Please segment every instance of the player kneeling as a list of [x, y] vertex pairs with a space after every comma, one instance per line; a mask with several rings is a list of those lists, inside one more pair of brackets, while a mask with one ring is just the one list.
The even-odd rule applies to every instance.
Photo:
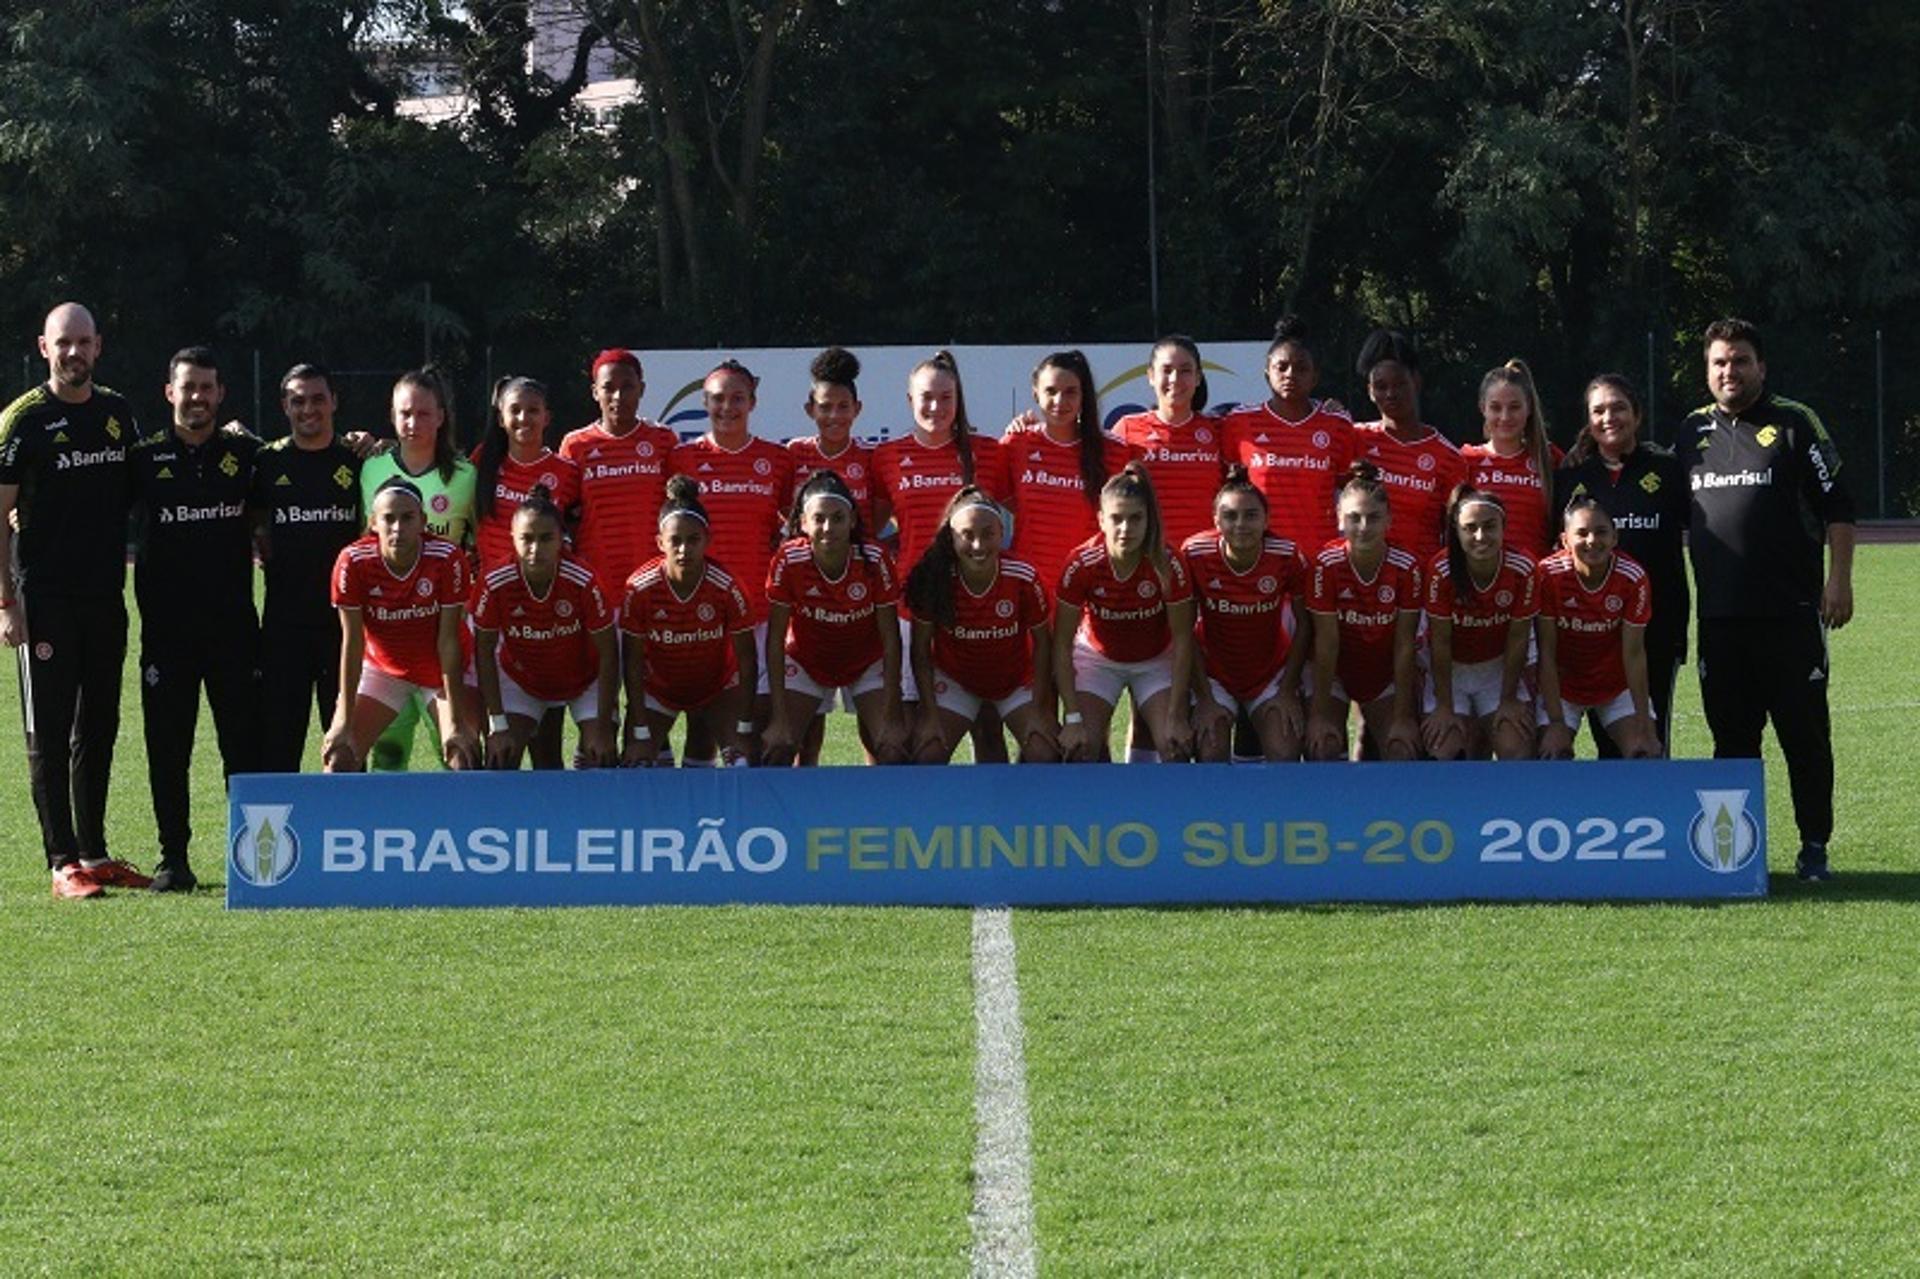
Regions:
[[1006, 531], [1006, 512], [981, 489], [969, 484], [956, 492], [928, 549], [908, 576], [907, 596], [913, 615], [911, 658], [917, 687], [923, 691], [912, 756], [919, 763], [945, 763], [970, 731], [983, 705], [991, 704], [1017, 743], [1021, 762], [1056, 762], [1060, 756], [1054, 719], [1048, 603], [1032, 565], [1000, 555]]
[[[742, 588], [724, 568], [707, 558], [711, 527], [694, 479], [681, 474], [668, 480], [656, 528], [660, 555], [641, 565], [628, 581], [621, 612], [627, 711], [621, 762], [627, 767], [672, 765], [669, 734], [677, 717], [686, 715], [690, 738], [696, 722], [727, 759], [745, 763], [744, 749], [752, 734], [750, 691], [756, 682], [757, 663], [749, 605]], [[687, 756], [686, 766], [715, 766], [718, 758]]]
[[[580, 731], [579, 760], [587, 767], [606, 767], [618, 762], [614, 728], [618, 712], [619, 671], [613, 612], [591, 567], [562, 551], [562, 515], [545, 486], [536, 484], [512, 516], [509, 531], [513, 562], [489, 572], [474, 603], [477, 675], [489, 725], [484, 757], [488, 768], [517, 770], [547, 711], [567, 707]], [[555, 741], [543, 752], [536, 743], [533, 762], [535, 769], [558, 769], [562, 764]]]
[[1185, 564], [1165, 546], [1157, 502], [1147, 472], [1139, 462], [1131, 462], [1102, 486], [1098, 518], [1101, 533], [1083, 543], [1067, 561], [1057, 591], [1052, 667], [1066, 708], [1060, 738], [1062, 756], [1071, 761], [1106, 759], [1112, 714], [1124, 689], [1130, 695], [1136, 716], [1145, 717], [1164, 762], [1185, 762], [1192, 750], [1192, 734], [1188, 710], [1192, 660], [1193, 601]]
[[1414, 712], [1417, 671], [1414, 648], [1420, 607], [1420, 570], [1413, 554], [1387, 541], [1391, 517], [1386, 489], [1377, 468], [1364, 461], [1354, 463], [1337, 497], [1336, 515], [1341, 536], [1321, 550], [1313, 560], [1309, 608], [1315, 622], [1308, 752], [1316, 761], [1347, 758], [1345, 729], [1353, 703], [1361, 707], [1363, 728], [1383, 759], [1405, 761], [1418, 758], [1418, 729]]
[[1505, 505], [1491, 493], [1460, 484], [1451, 494], [1447, 514], [1447, 543], [1429, 564], [1426, 598], [1432, 681], [1427, 693], [1422, 736], [1426, 752], [1435, 759], [1534, 758], [1534, 715], [1522, 683], [1537, 608], [1535, 565], [1525, 554], [1507, 547]]
[[791, 764], [814, 712], [839, 689], [850, 689], [862, 743], [877, 763], [905, 763], [908, 751], [900, 700], [901, 647], [897, 605], [899, 589], [891, 559], [880, 545], [867, 541], [852, 493], [836, 471], [817, 471], [799, 491], [789, 523], [790, 538], [776, 550], [766, 578], [769, 615], [765, 656], [773, 711], [763, 741], [768, 764]]
[[1661, 753], [1649, 703], [1644, 632], [1651, 615], [1651, 584], [1642, 566], [1615, 548], [1617, 536], [1612, 517], [1589, 496], [1576, 497], [1566, 508], [1561, 551], [1542, 561], [1538, 570], [1541, 758], [1571, 759], [1577, 726], [1593, 710], [1626, 758], [1651, 758]]
[[425, 532], [424, 506], [419, 488], [397, 476], [379, 486], [370, 509], [373, 532], [344, 547], [335, 562], [332, 599], [342, 618], [341, 675], [334, 719], [321, 744], [323, 764], [328, 772], [362, 771], [371, 746], [412, 699], [418, 696], [438, 719], [446, 764], [458, 770], [478, 764], [479, 703], [473, 686], [466, 683], [469, 641], [462, 619], [470, 588], [466, 556], [455, 544]]
[[1306, 567], [1292, 542], [1269, 533], [1267, 497], [1250, 482], [1246, 468], [1235, 464], [1212, 500], [1213, 531], [1194, 534], [1181, 548], [1198, 604], [1197, 642], [1204, 661], [1194, 678], [1193, 731], [1197, 758], [1219, 763], [1241, 755], [1232, 742], [1238, 721], [1249, 723], [1258, 741], [1260, 757], [1268, 761], [1296, 760], [1301, 756], [1305, 716], [1300, 695], [1301, 673], [1312, 644], [1292, 642], [1294, 634], [1310, 638], [1310, 621], [1305, 607]]

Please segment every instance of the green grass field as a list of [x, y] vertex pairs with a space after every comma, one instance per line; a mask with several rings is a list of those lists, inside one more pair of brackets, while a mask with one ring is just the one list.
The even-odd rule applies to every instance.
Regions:
[[[7, 824], [0, 864], [0, 1273], [963, 1273], [969, 1268], [974, 1030], [966, 911], [783, 909], [226, 914], [217, 894], [50, 901], [17, 731], [0, 732]], [[1812, 891], [1791, 880], [1792, 828], [1779, 761], [1769, 761], [1773, 897], [1744, 905], [1017, 911], [1040, 1271], [1067, 1274], [1911, 1273], [1919, 1262], [1920, 1170], [1912, 1152], [1920, 1099], [1908, 1076], [1920, 1022], [1913, 972], [1920, 949], [1920, 804], [1903, 731], [1920, 707], [1920, 665], [1911, 658], [1920, 546], [1862, 549], [1859, 622], [1835, 636], [1833, 696], [1841, 786], [1836, 883]], [[131, 660], [111, 819], [117, 853], [151, 862], [151, 825]], [[197, 866], [219, 880], [224, 814], [208, 730], [197, 760]], [[1690, 675], [1676, 716], [1677, 754], [1707, 753]], [[19, 722], [14, 681], [0, 678], [0, 715]], [[846, 717], [835, 717], [830, 753], [852, 752]]]

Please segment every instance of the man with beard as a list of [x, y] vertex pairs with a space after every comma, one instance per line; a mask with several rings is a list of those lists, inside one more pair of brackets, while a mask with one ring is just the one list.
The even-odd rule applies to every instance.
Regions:
[[[31, 786], [55, 897], [97, 898], [107, 886], [146, 887], [150, 881], [127, 863], [109, 857], [104, 816], [119, 713], [127, 618], [123, 599], [130, 483], [128, 449], [138, 433], [131, 407], [123, 397], [92, 382], [102, 343], [94, 319], [84, 306], [65, 302], [48, 313], [37, 345], [49, 368], [49, 378], [0, 411], [0, 588], [0, 640], [19, 651]], [[17, 538], [10, 520], [18, 512]]]
[[173, 428], [140, 441], [132, 454], [137, 549], [135, 591], [141, 614], [141, 688], [148, 770], [161, 859], [151, 886], [157, 891], [188, 891], [197, 883], [189, 865], [190, 819], [189, 772], [203, 684], [211, 708], [225, 776], [257, 768], [256, 668], [259, 629], [252, 594], [252, 541], [246, 506], [259, 442], [251, 436], [221, 433], [216, 415], [224, 395], [216, 355], [207, 347], [188, 347], [171, 357], [165, 394], [172, 408]]

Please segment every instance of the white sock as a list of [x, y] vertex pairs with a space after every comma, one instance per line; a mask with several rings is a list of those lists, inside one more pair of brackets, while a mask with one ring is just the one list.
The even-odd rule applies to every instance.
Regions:
[[1160, 753], [1155, 749], [1144, 749], [1129, 745], [1126, 752], [1126, 762], [1130, 764], [1141, 763], [1160, 763]]
[[699, 758], [688, 757], [682, 760], [681, 767], [686, 768], [715, 768], [720, 766], [716, 757]]

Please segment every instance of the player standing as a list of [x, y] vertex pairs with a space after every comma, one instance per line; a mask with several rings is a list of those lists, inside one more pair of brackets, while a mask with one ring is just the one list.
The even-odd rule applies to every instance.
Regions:
[[1446, 504], [1451, 491], [1466, 480], [1466, 465], [1457, 448], [1435, 428], [1420, 421], [1421, 372], [1417, 347], [1406, 334], [1381, 328], [1367, 338], [1356, 363], [1381, 419], [1356, 426], [1356, 454], [1374, 464], [1392, 497], [1395, 540], [1424, 566], [1443, 543]]
[[1337, 509], [1341, 537], [1320, 550], [1311, 562], [1309, 608], [1314, 620], [1313, 666], [1307, 752], [1316, 761], [1347, 757], [1345, 729], [1354, 703], [1361, 707], [1364, 732], [1383, 759], [1417, 759], [1415, 635], [1420, 614], [1421, 578], [1418, 562], [1408, 550], [1387, 540], [1393, 518], [1385, 482], [1371, 462], [1354, 462], [1338, 496]]
[[1242, 754], [1233, 747], [1237, 724], [1244, 718], [1258, 743], [1258, 758], [1274, 761], [1299, 759], [1304, 735], [1304, 714], [1300, 693], [1302, 670], [1311, 644], [1291, 642], [1294, 635], [1309, 635], [1306, 566], [1293, 543], [1268, 531], [1268, 503], [1242, 466], [1234, 464], [1214, 499], [1214, 530], [1189, 537], [1181, 549], [1197, 602], [1197, 643], [1202, 662], [1195, 675], [1193, 722], [1197, 758], [1219, 763]]
[[1207, 403], [1207, 389], [1201, 352], [1192, 339], [1175, 333], [1161, 338], [1150, 351], [1147, 376], [1155, 396], [1155, 408], [1126, 416], [1114, 425], [1114, 433], [1143, 461], [1156, 493], [1169, 545], [1180, 546], [1187, 538], [1210, 529], [1215, 494], [1223, 476], [1222, 443], [1223, 421], [1200, 416]]
[[1651, 586], [1645, 570], [1615, 548], [1617, 539], [1611, 517], [1589, 496], [1571, 501], [1563, 516], [1562, 550], [1542, 561], [1538, 568], [1538, 650], [1540, 756], [1549, 759], [1570, 759], [1579, 723], [1591, 709], [1625, 758], [1649, 758], [1659, 754], [1648, 698], [1644, 632], [1651, 613]]
[[769, 616], [763, 653], [774, 710], [765, 735], [766, 758], [774, 766], [790, 762], [819, 705], [844, 688], [852, 698], [864, 747], [880, 764], [906, 763], [907, 749], [899, 696], [901, 652], [897, 605], [899, 589], [892, 562], [883, 547], [867, 540], [851, 493], [835, 471], [818, 471], [798, 493], [790, 526], [797, 534], [778, 548], [767, 573]]
[[[746, 743], [736, 726], [749, 717], [758, 664], [748, 598], [731, 574], [708, 558], [709, 518], [691, 477], [675, 476], [667, 481], [666, 497], [657, 519], [659, 554], [636, 571], [627, 584], [621, 611], [627, 708], [621, 761], [628, 766], [672, 765], [669, 734], [676, 717], [685, 714], [690, 738], [696, 721], [704, 727], [700, 738], [721, 745], [734, 758], [743, 759]], [[682, 753], [687, 767], [715, 766], [720, 756]]]
[[911, 655], [917, 686], [932, 693], [922, 698], [913, 755], [919, 763], [946, 763], [985, 705], [991, 705], [1015, 738], [1021, 762], [1055, 762], [1059, 758], [1051, 665], [1050, 602], [1032, 566], [1001, 554], [1008, 519], [1002, 507], [978, 487], [968, 485], [949, 502], [944, 525], [908, 577], [906, 594], [914, 609]]
[[1107, 482], [1102, 491], [1099, 535], [1085, 543], [1068, 563], [1056, 593], [1052, 666], [1066, 711], [1059, 740], [1063, 757], [1077, 762], [1106, 758], [1111, 718], [1123, 690], [1129, 694], [1135, 717], [1149, 720], [1163, 761], [1185, 762], [1193, 746], [1188, 707], [1192, 667], [1193, 613], [1192, 590], [1183, 561], [1165, 546], [1152, 485], [1143, 465], [1135, 460]]
[[1096, 518], [1102, 487], [1130, 458], [1128, 446], [1103, 430], [1092, 371], [1084, 354], [1076, 349], [1047, 354], [1032, 371], [1031, 384], [1037, 408], [1011, 422], [1000, 440], [1011, 488], [1010, 505], [1019, 540], [1016, 549], [1020, 559], [1033, 567], [1043, 583], [1057, 582], [1068, 558], [1098, 530]]
[[1564, 455], [1551, 443], [1531, 371], [1525, 363], [1516, 357], [1484, 375], [1478, 396], [1485, 441], [1463, 445], [1460, 451], [1467, 468], [1467, 482], [1477, 490], [1496, 496], [1506, 513], [1505, 542], [1535, 563], [1551, 549], [1554, 525], [1549, 509], [1554, 471]]
[[515, 544], [514, 525], [519, 510], [536, 486], [546, 488], [550, 502], [565, 518], [579, 506], [581, 484], [579, 466], [548, 449], [546, 439], [551, 420], [547, 387], [533, 378], [516, 376], [499, 379], [493, 394], [494, 417], [475, 452], [475, 538], [481, 575], [523, 557]]
[[580, 554], [605, 584], [624, 582], [656, 553], [657, 519], [664, 498], [669, 458], [679, 441], [675, 432], [639, 417], [638, 410], [645, 386], [640, 362], [629, 350], [616, 348], [600, 351], [589, 368], [595, 402], [600, 411], [599, 421], [566, 434], [559, 455], [579, 467], [581, 517], [576, 540]]
[[1422, 736], [1426, 752], [1435, 759], [1524, 759], [1534, 757], [1534, 715], [1522, 685], [1537, 605], [1535, 562], [1506, 543], [1507, 510], [1497, 496], [1465, 485], [1455, 489], [1448, 504], [1448, 543], [1428, 565], [1425, 600], [1431, 659]]
[[856, 391], [861, 365], [854, 353], [836, 345], [820, 352], [810, 364], [810, 388], [804, 411], [817, 430], [815, 436], [790, 439], [786, 444], [794, 459], [796, 490], [820, 469], [836, 470], [853, 494], [865, 528], [876, 530], [884, 525], [889, 513], [874, 506], [877, 487], [873, 471], [873, 449], [855, 438], [852, 431], [863, 407]]
[[476, 670], [481, 699], [489, 716], [484, 758], [488, 768], [517, 769], [530, 742], [535, 744], [533, 767], [558, 770], [562, 764], [557, 742], [543, 752], [534, 736], [547, 714], [560, 708], [570, 711], [580, 732], [580, 755], [589, 768], [613, 765], [619, 756], [613, 732], [618, 718], [620, 669], [614, 631], [615, 613], [598, 578], [587, 564], [564, 552], [562, 512], [543, 485], [536, 483], [515, 512], [510, 526], [514, 560], [495, 568], [482, 580], [473, 607]]
[[1244, 466], [1250, 480], [1267, 498], [1271, 531], [1291, 542], [1308, 558], [1338, 534], [1335, 512], [1337, 492], [1357, 452], [1353, 425], [1347, 414], [1331, 401], [1312, 398], [1318, 382], [1318, 365], [1309, 343], [1306, 325], [1296, 317], [1286, 316], [1278, 324], [1267, 352], [1265, 370], [1272, 396], [1262, 404], [1233, 412], [1222, 422], [1224, 462]]

